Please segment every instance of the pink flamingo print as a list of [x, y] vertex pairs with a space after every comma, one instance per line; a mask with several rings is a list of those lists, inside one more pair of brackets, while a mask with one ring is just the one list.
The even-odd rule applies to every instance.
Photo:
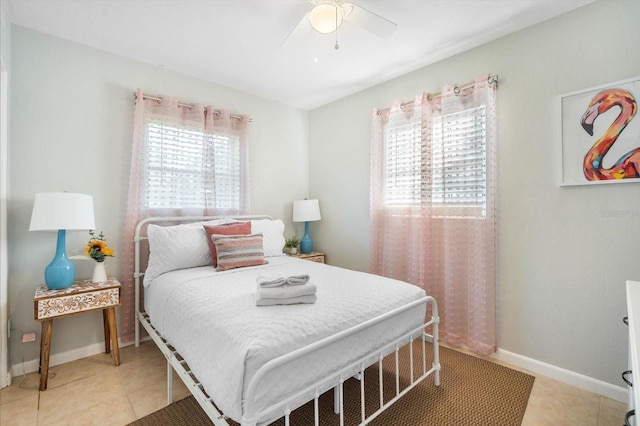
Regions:
[[597, 117], [614, 106], [618, 106], [622, 109], [617, 117], [604, 134], [592, 147], [584, 157], [583, 170], [586, 179], [591, 181], [633, 178], [640, 178], [640, 147], [633, 150], [622, 156], [611, 168], [605, 169], [602, 165], [602, 160], [627, 125], [633, 118], [637, 110], [637, 104], [632, 94], [622, 89], [608, 89], [599, 93], [593, 98], [581, 119], [582, 126], [589, 135], [593, 137], [593, 124]]

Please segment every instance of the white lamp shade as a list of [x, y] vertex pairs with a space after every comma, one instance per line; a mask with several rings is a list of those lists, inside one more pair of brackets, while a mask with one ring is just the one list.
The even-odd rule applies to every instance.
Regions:
[[293, 206], [293, 222], [301, 222], [316, 221], [321, 220], [321, 216], [319, 207], [319, 203], [317, 199], [312, 200], [302, 200], [294, 201]]
[[37, 193], [35, 197], [29, 231], [88, 230], [95, 229], [95, 222], [93, 200], [91, 195], [77, 193], [57, 192], [48, 192], [44, 193]]

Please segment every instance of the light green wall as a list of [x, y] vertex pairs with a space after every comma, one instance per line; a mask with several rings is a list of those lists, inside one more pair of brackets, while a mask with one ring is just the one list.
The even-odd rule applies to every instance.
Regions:
[[9, 69], [10, 67], [11, 49], [10, 43], [11, 45], [11, 28], [9, 12], [6, 3], [2, 2], [4, 3], [0, 3], [0, 54], [3, 58], [4, 63], [6, 68]]
[[[370, 115], [373, 107], [387, 107], [393, 100], [410, 99], [419, 92], [438, 92], [445, 83], [466, 82], [486, 72], [499, 74], [498, 107], [498, 184], [499, 192], [498, 247], [498, 343], [500, 348], [620, 386], [620, 374], [627, 366], [627, 330], [620, 320], [626, 313], [624, 285], [627, 279], [640, 279], [640, 184], [575, 187], [560, 187], [559, 130], [558, 98], [561, 94], [639, 76], [640, 1], [600, 1], [421, 69], [310, 112], [309, 120], [310, 196], [319, 198], [324, 219], [311, 225], [317, 248], [326, 251], [329, 263], [362, 270], [368, 270], [369, 224], [369, 161]], [[617, 217], [607, 216], [607, 208], [622, 213]]]
[[[88, 193], [94, 196], [97, 229], [103, 230], [116, 251], [115, 258], [108, 260], [107, 270], [110, 275], [121, 277], [123, 219], [126, 206], [133, 121], [133, 93], [138, 86], [147, 93], [172, 95], [188, 101], [204, 103], [252, 116], [253, 121], [250, 128], [250, 171], [251, 211], [284, 219], [289, 233], [294, 231], [291, 216], [292, 201], [306, 196], [308, 188], [307, 139], [308, 131], [307, 112], [179, 74], [70, 42], [14, 25], [12, 29], [12, 87], [11, 112], [12, 135], [10, 143], [9, 258], [10, 314], [16, 329], [11, 342], [11, 362], [15, 365], [22, 360], [20, 337], [24, 331], [39, 331], [39, 324], [33, 321], [33, 297], [35, 288], [43, 282], [43, 271], [55, 252], [55, 233], [28, 232], [34, 193], [46, 191], [64, 191]], [[51, 355], [77, 350], [104, 341], [99, 313], [55, 320]], [[67, 232], [68, 255], [79, 254], [89, 235], [83, 232]], [[77, 261], [78, 278], [90, 278], [91, 262]], [[24, 345], [26, 361], [38, 359], [38, 346]]]

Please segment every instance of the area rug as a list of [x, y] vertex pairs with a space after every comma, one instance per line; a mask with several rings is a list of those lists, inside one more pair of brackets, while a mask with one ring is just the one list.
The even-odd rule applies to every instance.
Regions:
[[[533, 376], [448, 348], [440, 347], [441, 383], [439, 387], [434, 386], [432, 377], [426, 379], [369, 424], [379, 426], [420, 426], [465, 425], [474, 426], [521, 425], [534, 380]], [[188, 397], [134, 422], [132, 426], [154, 426], [158, 425], [181, 426], [204, 426], [212, 423], [193, 397]], [[360, 421], [360, 382], [352, 378], [344, 382], [345, 407], [345, 425], [357, 425]], [[366, 412], [376, 411], [379, 399], [378, 380], [378, 366], [368, 368], [365, 375]], [[320, 425], [339, 425], [339, 416], [333, 413], [333, 392], [329, 391], [319, 398]], [[394, 356], [389, 356], [383, 361], [383, 377], [385, 401], [393, 397], [395, 390], [395, 367]], [[291, 425], [313, 425], [313, 404], [309, 403], [291, 413]], [[408, 357], [400, 356], [401, 390], [410, 373]], [[431, 364], [431, 347], [427, 345], [427, 365]], [[419, 344], [414, 343], [414, 357], [419, 353]], [[285, 424], [282, 418], [273, 424], [279, 426]], [[234, 421], [229, 420], [229, 424], [238, 425]], [[417, 358], [415, 364], [422, 363]]]

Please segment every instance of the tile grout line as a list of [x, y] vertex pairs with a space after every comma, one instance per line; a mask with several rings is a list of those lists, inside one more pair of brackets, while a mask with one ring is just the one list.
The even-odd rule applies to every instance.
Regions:
[[603, 403], [603, 396], [600, 396], [599, 401], [598, 412], [596, 418], [596, 426], [599, 426], [600, 424], [600, 420], [602, 415]]
[[136, 420], [140, 419], [139, 418], [133, 406], [129, 392], [124, 382], [119, 368], [115, 367], [115, 369], [117, 373], [120, 384], [126, 396], [127, 400], [127, 402]]

